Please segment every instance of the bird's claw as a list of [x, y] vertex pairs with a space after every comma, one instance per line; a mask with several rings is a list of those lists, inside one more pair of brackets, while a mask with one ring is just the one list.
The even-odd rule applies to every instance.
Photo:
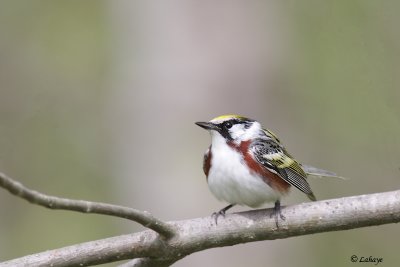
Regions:
[[270, 215], [270, 217], [271, 219], [273, 215], [275, 218], [275, 223], [277, 228], [279, 228], [279, 223], [278, 225], [279, 220], [278, 215], [283, 221], [286, 220], [286, 217], [282, 214], [281, 209], [280, 202], [279, 200], [275, 202], [275, 207], [274, 205], [273, 211]]
[[225, 212], [224, 210], [220, 210], [220, 211], [212, 213], [211, 218], [215, 219], [214, 220], [216, 225], [218, 224], [218, 217], [222, 216], [223, 217], [225, 218]]
[[211, 218], [214, 218], [215, 222], [216, 226], [217, 224], [219, 215], [220, 216], [225, 217], [225, 214], [228, 209], [232, 208], [235, 204], [231, 204], [227, 206], [217, 212], [212, 213]]

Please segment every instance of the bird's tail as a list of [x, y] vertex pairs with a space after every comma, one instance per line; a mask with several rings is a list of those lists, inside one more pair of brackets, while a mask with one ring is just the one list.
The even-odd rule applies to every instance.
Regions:
[[333, 172], [321, 169], [308, 165], [306, 165], [302, 164], [301, 166], [304, 171], [308, 176], [320, 178], [336, 178], [344, 180], [346, 180], [347, 179], [341, 176], [340, 176]]

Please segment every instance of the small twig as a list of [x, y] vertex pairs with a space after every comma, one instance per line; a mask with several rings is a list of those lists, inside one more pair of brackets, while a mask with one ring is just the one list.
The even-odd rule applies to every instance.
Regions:
[[99, 214], [125, 218], [136, 222], [158, 233], [165, 238], [170, 238], [175, 234], [175, 230], [171, 225], [160, 220], [154, 217], [147, 211], [142, 211], [127, 207], [104, 203], [70, 199], [57, 197], [48, 195], [32, 190], [28, 188], [4, 174], [0, 172], [0, 187], [3, 187], [11, 193], [24, 199], [30, 202], [47, 208], [54, 209], [77, 211], [77, 212]]

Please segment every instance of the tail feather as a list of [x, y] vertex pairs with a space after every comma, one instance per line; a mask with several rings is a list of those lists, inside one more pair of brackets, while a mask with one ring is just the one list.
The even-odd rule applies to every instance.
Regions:
[[301, 166], [304, 171], [308, 176], [312, 176], [320, 178], [328, 177], [329, 178], [336, 178], [344, 180], [346, 180], [347, 179], [341, 176], [340, 176], [333, 172], [321, 169], [308, 165], [306, 165], [302, 164]]

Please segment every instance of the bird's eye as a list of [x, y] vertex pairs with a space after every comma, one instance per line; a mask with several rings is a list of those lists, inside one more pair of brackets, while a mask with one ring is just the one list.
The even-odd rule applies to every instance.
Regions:
[[229, 129], [233, 126], [232, 122], [229, 122], [229, 121], [225, 123], [225, 128]]

